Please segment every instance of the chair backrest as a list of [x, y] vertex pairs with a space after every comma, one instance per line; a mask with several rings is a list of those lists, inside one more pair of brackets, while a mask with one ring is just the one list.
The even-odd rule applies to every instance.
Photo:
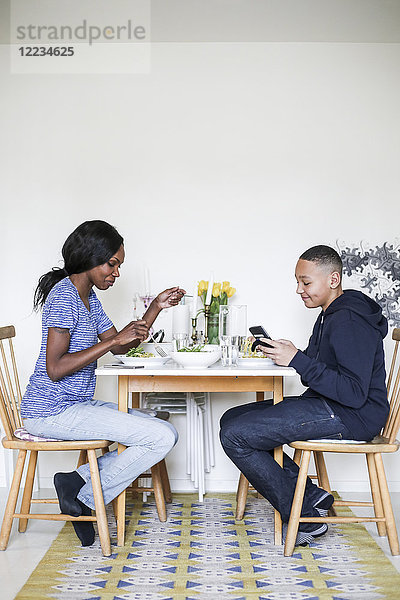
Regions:
[[0, 413], [2, 424], [8, 439], [12, 439], [13, 432], [22, 425], [20, 414], [21, 392], [16, 363], [12, 339], [15, 335], [15, 330], [14, 326], [0, 327]]
[[395, 441], [400, 425], [400, 355], [399, 351], [400, 333], [400, 328], [395, 328], [392, 334], [392, 338], [395, 342], [391, 363], [387, 384], [388, 396], [390, 407], [389, 415], [385, 426], [383, 430], [383, 436], [389, 439], [390, 444]]

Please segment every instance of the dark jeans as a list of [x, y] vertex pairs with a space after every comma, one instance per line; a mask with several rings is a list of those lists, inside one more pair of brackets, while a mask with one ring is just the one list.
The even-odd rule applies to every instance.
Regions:
[[[354, 437], [338, 416], [335, 415], [325, 401], [319, 398], [288, 397], [274, 406], [271, 400], [247, 404], [232, 408], [223, 415], [220, 422], [221, 427], [220, 438], [225, 452], [258, 492], [263, 496], [280, 512], [283, 522], [288, 522], [299, 469], [292, 459], [284, 453], [283, 469], [274, 459], [273, 454], [274, 448], [293, 441], [322, 438], [341, 439], [350, 439]], [[313, 506], [321, 497], [323, 492], [308, 477], [302, 512], [302, 516], [320, 516]], [[300, 528], [304, 531], [315, 529], [315, 524], [302, 523]]]

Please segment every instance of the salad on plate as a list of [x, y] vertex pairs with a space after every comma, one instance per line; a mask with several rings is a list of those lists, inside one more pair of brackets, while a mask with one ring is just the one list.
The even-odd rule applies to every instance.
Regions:
[[169, 359], [168, 355], [164, 357], [159, 356], [147, 351], [143, 347], [139, 346], [135, 348], [131, 348], [125, 355], [116, 355], [116, 358], [126, 365], [136, 366], [153, 367], [159, 366], [164, 364]]

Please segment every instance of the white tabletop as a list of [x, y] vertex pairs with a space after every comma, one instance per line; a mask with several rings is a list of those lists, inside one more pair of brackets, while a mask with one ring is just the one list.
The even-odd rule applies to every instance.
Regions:
[[148, 376], [213, 376], [217, 377], [230, 376], [240, 377], [241, 376], [269, 377], [278, 376], [292, 376], [296, 375], [295, 369], [288, 367], [283, 367], [272, 364], [265, 366], [249, 368], [237, 366], [235, 367], [222, 367], [220, 360], [210, 367], [198, 369], [182, 367], [171, 361], [161, 366], [155, 367], [134, 368], [127, 366], [118, 366], [114, 367], [102, 365], [95, 370], [96, 375], [111, 375]]

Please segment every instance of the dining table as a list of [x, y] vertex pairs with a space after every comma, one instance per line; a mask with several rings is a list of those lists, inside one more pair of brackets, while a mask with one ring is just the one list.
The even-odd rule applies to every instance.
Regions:
[[[260, 367], [242, 366], [223, 367], [220, 361], [207, 368], [183, 368], [170, 360], [161, 366], [140, 368], [124, 365], [104, 364], [98, 367], [95, 372], [98, 377], [118, 377], [118, 409], [124, 412], [128, 411], [130, 393], [132, 397], [132, 408], [139, 407], [140, 393], [147, 392], [196, 392], [225, 393], [250, 392], [255, 393], [255, 400], [260, 401], [264, 399], [264, 392], [272, 392], [273, 403], [277, 403], [283, 400], [283, 386], [285, 377], [294, 377], [297, 373], [293, 368], [278, 366], [271, 362]], [[117, 540], [117, 546], [123, 546], [125, 542], [125, 526], [126, 490], [116, 498]], [[242, 473], [239, 480], [238, 501], [244, 506], [248, 488], [248, 483]], [[280, 514], [275, 510], [275, 523], [274, 540], [277, 545], [282, 544], [282, 525]], [[283, 465], [283, 451], [280, 446], [274, 450], [274, 456], [279, 464]], [[118, 443], [118, 452], [123, 452], [126, 447]]]

